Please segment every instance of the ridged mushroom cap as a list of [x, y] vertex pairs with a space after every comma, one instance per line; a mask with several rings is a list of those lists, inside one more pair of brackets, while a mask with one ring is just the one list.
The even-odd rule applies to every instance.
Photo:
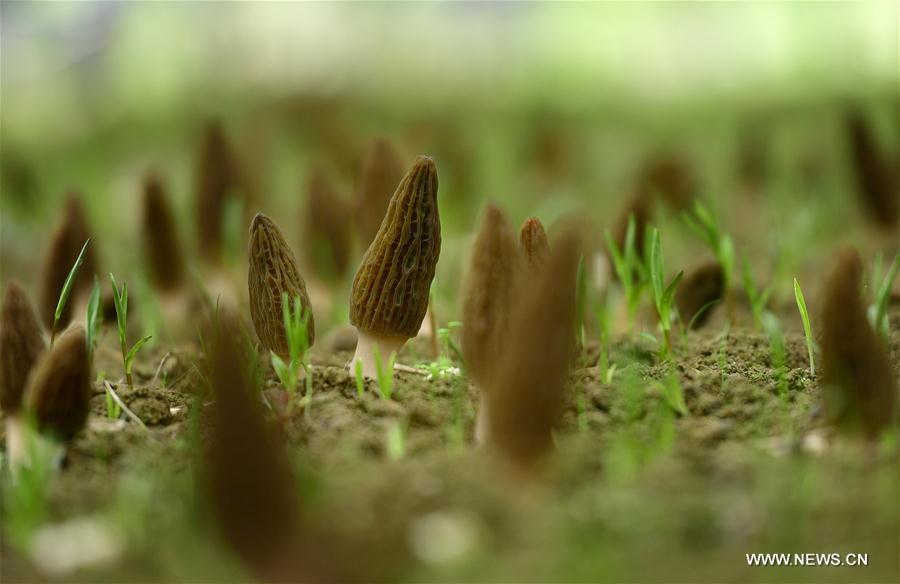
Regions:
[[67, 330], [48, 351], [44, 352], [37, 362], [29, 378], [25, 398], [25, 408], [34, 415], [39, 431], [65, 441], [71, 440], [85, 425], [88, 414], [91, 395], [90, 378], [90, 365], [84, 328], [79, 326]]
[[488, 205], [484, 213], [480, 228], [471, 252], [470, 266], [464, 291], [462, 313], [462, 349], [468, 372], [475, 381], [481, 383], [486, 373], [498, 357], [502, 345], [507, 339], [509, 324], [509, 314], [520, 263], [514, 234], [507, 218], [501, 209], [493, 205]]
[[284, 327], [282, 307], [282, 293], [286, 293], [290, 302], [299, 295], [303, 310], [309, 312], [308, 328], [309, 346], [313, 345], [315, 338], [315, 326], [305, 282], [300, 274], [295, 257], [276, 224], [264, 214], [258, 212], [251, 222], [249, 242], [249, 260], [248, 283], [251, 315], [257, 335], [264, 347], [279, 355], [288, 356], [289, 349]]
[[543, 225], [537, 217], [530, 217], [523, 222], [520, 231], [519, 247], [526, 266], [533, 272], [539, 269], [545, 262], [549, 254], [549, 244], [546, 232]]
[[420, 155], [413, 166], [403, 178], [391, 199], [386, 215], [355, 276], [351, 294], [350, 320], [359, 330], [376, 335], [410, 337], [417, 335], [428, 306], [430, 286], [434, 276], [441, 245], [440, 223], [437, 202], [438, 178], [433, 159]]
[[151, 282], [158, 289], [169, 292], [177, 289], [184, 283], [185, 265], [181, 244], [177, 232], [177, 225], [163, 186], [159, 178], [152, 174], [145, 178], [143, 192], [143, 204], [144, 208], [143, 227], [144, 250], [149, 268]]
[[17, 412], [20, 408], [29, 374], [38, 358], [46, 350], [46, 345], [37, 316], [24, 291], [16, 280], [11, 280], [7, 285], [4, 293], [2, 309], [0, 313], [0, 407], [8, 414]]

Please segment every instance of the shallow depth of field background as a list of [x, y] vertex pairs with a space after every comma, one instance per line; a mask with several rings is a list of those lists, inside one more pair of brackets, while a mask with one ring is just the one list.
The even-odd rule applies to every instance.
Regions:
[[[160, 172], [179, 211], [184, 240], [193, 244], [193, 177], [198, 137], [208, 119], [221, 119], [253, 176], [262, 209], [274, 216], [297, 245], [305, 180], [314, 165], [323, 163], [346, 196], [352, 195], [359, 156], [370, 137], [385, 134], [399, 145], [408, 163], [416, 153], [435, 155], [441, 179], [439, 198], [447, 243], [436, 289], [448, 298], [455, 236], [469, 232], [485, 199], [504, 203], [516, 221], [535, 213], [547, 223], [570, 210], [588, 214], [600, 228], [610, 224], [634, 184], [640, 165], [656, 153], [676, 153], [693, 165], [701, 195], [709, 198], [739, 242], [763, 258], [803, 249], [807, 262], [817, 258], [808, 242], [836, 228], [852, 239], [859, 212], [847, 172], [841, 113], [848, 103], [864, 108], [884, 144], [897, 148], [898, 5], [890, 3], [603, 4], [209, 3], [6, 3], [2, 15], [2, 278], [19, 277], [31, 285], [33, 260], [69, 186], [85, 195], [103, 264], [121, 273], [136, 269], [140, 179], [150, 168]], [[761, 197], [739, 200], [738, 158], [742, 144], [755, 141], [765, 153], [768, 175]]]

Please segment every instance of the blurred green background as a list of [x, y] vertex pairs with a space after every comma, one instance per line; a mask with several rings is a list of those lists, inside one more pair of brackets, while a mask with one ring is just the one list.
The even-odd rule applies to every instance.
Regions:
[[[534, 213], [547, 222], [575, 209], [605, 228], [621, 210], [642, 164], [655, 153], [673, 153], [690, 161], [702, 195], [711, 199], [740, 244], [771, 256], [786, 232], [797, 250], [839, 226], [852, 238], [856, 210], [847, 173], [840, 113], [849, 103], [864, 109], [883, 144], [898, 150], [898, 3], [886, 2], [822, 3], [400, 3], [134, 2], [2, 3], [2, 279], [14, 276], [32, 284], [35, 259], [70, 186], [84, 193], [104, 266], [120, 271], [134, 270], [138, 251], [140, 180], [150, 168], [159, 172], [169, 186], [187, 242], [192, 242], [195, 155], [202, 128], [209, 119], [221, 119], [250, 172], [263, 210], [275, 216], [295, 246], [300, 244], [305, 180], [314, 165], [324, 165], [345, 196], [352, 196], [359, 157], [371, 137], [385, 134], [401, 147], [406, 164], [419, 152], [436, 156], [441, 182], [439, 198], [446, 239], [443, 283], [454, 279], [455, 236], [469, 232], [485, 199], [502, 202], [517, 222]], [[751, 214], [737, 198], [741, 147], [755, 139], [769, 161], [763, 198], [753, 201]]]

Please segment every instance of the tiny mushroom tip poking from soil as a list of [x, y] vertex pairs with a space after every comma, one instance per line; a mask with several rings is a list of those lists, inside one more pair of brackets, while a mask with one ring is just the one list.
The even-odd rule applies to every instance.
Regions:
[[252, 220], [250, 229], [248, 283], [251, 316], [257, 336], [264, 347], [282, 357], [289, 357], [289, 348], [283, 315], [282, 298], [285, 294], [292, 306], [295, 298], [299, 298], [302, 310], [308, 314], [307, 328], [308, 346], [313, 346], [315, 339], [315, 326], [305, 282], [299, 271], [295, 257], [276, 224], [266, 215], [258, 212]]
[[[440, 252], [441, 238], [437, 199], [438, 180], [436, 168], [432, 159], [421, 155], [402, 179], [390, 201], [384, 220], [364, 256], [354, 279], [351, 293], [350, 320], [360, 333], [353, 362], [361, 361], [364, 376], [373, 379], [378, 376], [378, 370], [386, 368], [391, 353], [400, 350], [407, 340], [417, 334], [428, 308], [430, 288]], [[380, 356], [380, 363], [376, 363], [376, 353]]]

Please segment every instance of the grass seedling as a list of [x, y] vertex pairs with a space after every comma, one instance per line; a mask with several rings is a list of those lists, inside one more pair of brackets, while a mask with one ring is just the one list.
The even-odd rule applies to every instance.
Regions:
[[683, 276], [682, 270], [667, 283], [665, 281], [664, 268], [659, 231], [655, 228], [651, 228], [650, 237], [650, 252], [648, 258], [648, 271], [650, 275], [651, 287], [654, 303], [659, 320], [659, 324], [663, 334], [663, 354], [667, 356], [671, 351], [671, 328], [673, 319], [674, 297], [675, 291]]
[[585, 308], [587, 299], [587, 281], [584, 255], [581, 255], [578, 262], [576, 276], [576, 304], [575, 329], [576, 340], [580, 345], [582, 353], [584, 351], [586, 344], [584, 317]]
[[781, 326], [776, 316], [770, 312], [766, 311], [762, 316], [762, 323], [765, 331], [769, 338], [771, 359], [773, 368], [775, 371], [776, 385], [779, 395], [786, 395], [788, 390], [787, 375], [787, 363], [786, 350]]
[[394, 421], [387, 427], [386, 446], [386, 451], [387, 455], [390, 460], [399, 460], [403, 458], [405, 454], [406, 436], [406, 428], [400, 421]]
[[636, 245], [636, 224], [634, 216], [630, 214], [627, 225], [625, 241], [622, 250], [619, 249], [609, 230], [605, 232], [606, 243], [614, 264], [614, 269], [620, 281], [625, 295], [629, 326], [633, 329], [636, 314], [639, 306], [645, 283], [645, 277], [644, 268], [640, 260]]
[[365, 389], [365, 382], [362, 368], [362, 364], [360, 361], [356, 361], [354, 365], [354, 370], [356, 387], [357, 391], [357, 396], [361, 398], [363, 396]]
[[99, 283], [95, 276], [92, 292], [87, 306], [86, 317], [86, 338], [89, 356], [93, 354], [100, 328], [101, 323], [99, 318], [100, 298], [100, 288]]
[[70, 295], [77, 275], [78, 271], [84, 262], [85, 253], [90, 242], [90, 238], [85, 242], [76, 260], [65, 281], [58, 300], [54, 315], [53, 323], [51, 328], [50, 341], [51, 347], [58, 331], [58, 324]]
[[667, 405], [676, 413], [682, 416], [688, 416], [690, 412], [687, 407], [685, 402], [682, 388], [677, 375], [673, 372], [667, 375], [664, 379], [656, 384]]
[[272, 365], [279, 379], [289, 393], [296, 394], [297, 386], [302, 371], [305, 375], [306, 391], [305, 399], [310, 400], [312, 395], [312, 381], [308, 353], [309, 346], [308, 335], [308, 325], [311, 312], [303, 310], [302, 301], [299, 296], [293, 297], [293, 307], [287, 294], [282, 293], [282, 316], [289, 352], [289, 362], [285, 363], [283, 359], [273, 352], [271, 356]]
[[600, 378], [603, 383], [611, 383], [615, 369], [615, 365], [611, 365], [610, 358], [611, 310], [609, 296], [607, 296], [605, 300], [597, 310], [596, 316], [599, 330], [599, 348], [598, 367]]
[[687, 226], [710, 248], [723, 270], [724, 286], [724, 295], [729, 303], [729, 312], [733, 312], [730, 302], [734, 278], [735, 262], [735, 251], [733, 241], [729, 235], [722, 233], [717, 220], [712, 213], [698, 198], [694, 203], [693, 213], [683, 212], [683, 219]]
[[106, 409], [107, 418], [111, 420], [116, 420], [120, 417], [121, 413], [121, 408], [118, 403], [113, 397], [111, 392], [107, 390], [105, 393], [105, 397]]
[[750, 303], [755, 325], [758, 329], [762, 329], [762, 316], [774, 287], [774, 281], [770, 283], [767, 287], [761, 290], [757, 288], [754, 277], [751, 270], [748, 259], [745, 254], [743, 261], [743, 283], [746, 295]]
[[804, 331], [810, 366], [810, 373], [811, 377], [815, 377], [815, 369], [814, 352], [815, 342], [812, 334], [809, 316], [803, 293], [798, 281], [795, 277], [793, 282], [795, 298], [802, 320]]
[[55, 469], [54, 460], [57, 455], [57, 448], [49, 441], [40, 439], [32, 419], [25, 419], [25, 443], [28, 463], [17, 466], [3, 476], [3, 528], [5, 533], [16, 546], [25, 549], [32, 544], [31, 540], [34, 532], [45, 520], [49, 512], [49, 492], [50, 480]]
[[123, 283], [121, 290], [117, 284], [114, 276], [111, 272], [109, 275], [114, 298], [114, 302], [117, 318], [117, 322], [121, 353], [123, 360], [126, 382], [129, 386], [133, 386], [132, 369], [133, 362], [138, 352], [152, 337], [146, 336], [137, 341], [129, 350], [127, 347], [126, 332], [128, 301], [128, 292], [127, 283]]
[[900, 270], [900, 255], [896, 255], [883, 279], [880, 276], [881, 257], [876, 262], [876, 267], [873, 271], [873, 288], [875, 292], [873, 303], [868, 310], [868, 315], [872, 326], [881, 337], [886, 340], [888, 336], [889, 330], [887, 315], [887, 309], [893, 284]]
[[383, 399], [391, 399], [393, 391], [393, 372], [397, 355], [397, 351], [392, 351], [387, 362], [386, 366], [382, 364], [379, 347], [377, 343], [372, 347], [376, 362], [376, 376], [380, 394]]

